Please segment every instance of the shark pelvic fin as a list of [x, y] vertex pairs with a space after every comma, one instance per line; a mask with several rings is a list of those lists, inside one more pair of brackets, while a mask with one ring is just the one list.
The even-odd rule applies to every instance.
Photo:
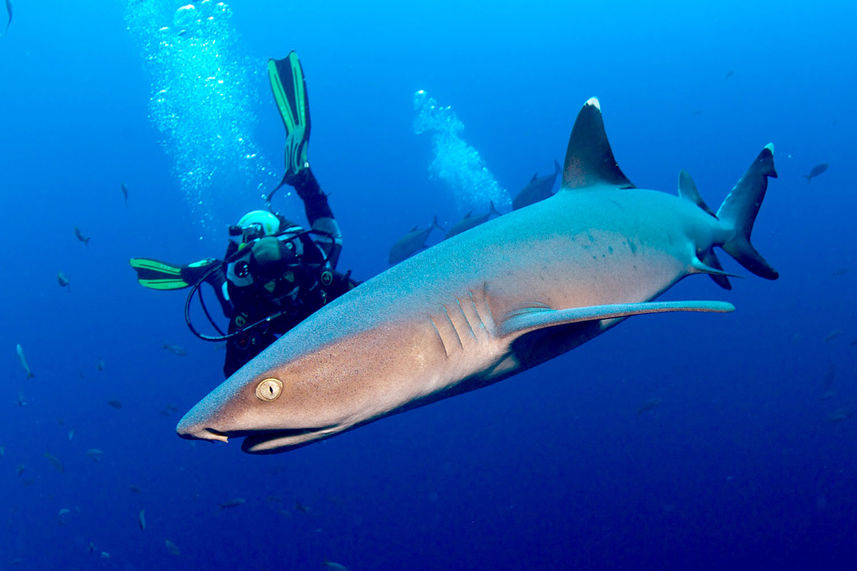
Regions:
[[587, 101], [579, 113], [572, 130], [564, 163], [562, 185], [562, 189], [581, 189], [589, 187], [606, 185], [621, 188], [635, 188], [620, 169], [615, 159], [605, 132], [599, 101], [593, 97]]
[[678, 195], [682, 198], [686, 199], [694, 203], [707, 213], [713, 216], [717, 216], [715, 214], [706, 204], [699, 193], [697, 188], [691, 176], [686, 170], [682, 169], [679, 174], [678, 187]]
[[720, 263], [713, 250], [709, 250], [702, 258], [693, 258], [691, 263], [692, 269], [692, 273], [703, 273], [712, 277], [713, 281], [723, 288], [729, 290], [733, 289], [728, 279], [730, 277], [741, 277], [725, 271]]
[[741, 277], [724, 271], [722, 266], [713, 249], [710, 249], [701, 260], [702, 262], [708, 269], [705, 273], [709, 275], [715, 283], [724, 289], [731, 291], [732, 287], [728, 277]]
[[502, 337], [509, 336], [517, 336], [544, 328], [588, 321], [623, 318], [638, 315], [668, 312], [728, 312], [734, 310], [734, 306], [728, 302], [710, 301], [684, 301], [680, 302], [649, 302], [590, 306], [558, 310], [538, 307], [525, 309], [507, 316], [500, 325], [498, 335]]

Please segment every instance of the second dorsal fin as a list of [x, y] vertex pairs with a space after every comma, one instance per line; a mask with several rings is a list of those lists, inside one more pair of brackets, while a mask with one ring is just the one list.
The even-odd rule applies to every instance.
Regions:
[[598, 100], [593, 97], [587, 101], [579, 113], [572, 129], [563, 169], [562, 189], [580, 189], [596, 186], [614, 186], [618, 188], [635, 188], [618, 166], [608, 141], [605, 130]]
[[679, 196], [694, 203], [707, 213], [716, 217], [715, 213], [708, 207], [702, 198], [692, 178], [688, 172], [683, 169], [679, 172], [678, 191]]

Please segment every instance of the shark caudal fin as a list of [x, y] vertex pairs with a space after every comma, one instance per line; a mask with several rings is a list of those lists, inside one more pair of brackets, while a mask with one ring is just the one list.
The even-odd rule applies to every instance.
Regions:
[[773, 144], [769, 143], [763, 149], [742, 177], [733, 188], [720, 207], [716, 217], [733, 230], [732, 237], [723, 244], [722, 248], [748, 270], [761, 277], [768, 279], [778, 279], [778, 274], [764, 259], [751, 244], [750, 237], [757, 214], [766, 193], [768, 177], [777, 177], [773, 159]]

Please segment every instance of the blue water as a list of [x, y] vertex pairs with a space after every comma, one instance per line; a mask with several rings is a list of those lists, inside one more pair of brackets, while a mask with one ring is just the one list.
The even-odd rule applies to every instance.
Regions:
[[[159, 40], [181, 2], [36, 3], [18, 0], [8, 35], [0, 39], [0, 193], [4, 227], [0, 413], [0, 568], [166, 568], [319, 569], [327, 559], [354, 569], [853, 568], [857, 563], [857, 380], [853, 136], [855, 131], [854, 2], [523, 2], [235, 2], [203, 28]], [[137, 284], [127, 258], [142, 255], [178, 262], [223, 255], [226, 226], [253, 207], [282, 174], [283, 129], [268, 91], [264, 63], [298, 49], [306, 71], [314, 122], [310, 158], [346, 236], [340, 267], [363, 279], [386, 269], [387, 249], [399, 236], [436, 215], [448, 225], [471, 208], [483, 213], [492, 192], [513, 196], [535, 173], [546, 174], [563, 155], [574, 116], [587, 98], [598, 95], [617, 161], [636, 185], [673, 192], [679, 168], [689, 169], [708, 203], [716, 206], [767, 141], [775, 142], [777, 171], [754, 229], [754, 244], [783, 276], [776, 283], [759, 280], [722, 255], [728, 270], [746, 275], [727, 293], [702, 276], [686, 280], [668, 293], [668, 299], [725, 299], [738, 306], [735, 314], [638, 317], [565, 356], [488, 388], [433, 404], [286, 454], [267, 456], [244, 455], [237, 446], [181, 441], [173, 430], [180, 416], [221, 381], [222, 349], [195, 339], [182, 323], [183, 294], [147, 291]], [[422, 88], [461, 123], [444, 177], [432, 133], [415, 134], [414, 94]], [[299, 199], [282, 195], [276, 205], [293, 218], [302, 219]], [[20, 342], [36, 377], [27, 380], [13, 348]], [[832, 166], [809, 185], [801, 176], [821, 161]], [[186, 347], [186, 357], [164, 351], [165, 342]], [[88, 246], [75, 239], [74, 226], [92, 238]], [[487, 186], [464, 188], [454, 180], [478, 180]], [[68, 290], [56, 284], [59, 270], [70, 278]], [[126, 207], [119, 184], [130, 189]], [[220, 508], [235, 497], [245, 504]]]

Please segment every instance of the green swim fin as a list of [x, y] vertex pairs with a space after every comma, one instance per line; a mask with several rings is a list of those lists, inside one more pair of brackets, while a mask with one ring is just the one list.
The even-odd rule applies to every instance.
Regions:
[[285, 160], [286, 172], [281, 184], [291, 184], [302, 170], [308, 167], [308, 148], [311, 125], [306, 84], [301, 64], [295, 51], [291, 51], [286, 58], [279, 60], [270, 59], [267, 66], [269, 78], [275, 101], [283, 121], [286, 133]]
[[176, 266], [152, 259], [142, 258], [131, 258], [129, 261], [132, 268], [136, 269], [138, 282], [145, 287], [158, 290], [174, 290], [187, 288], [195, 284], [214, 263], [219, 263], [215, 258], [209, 258], [183, 266]]

